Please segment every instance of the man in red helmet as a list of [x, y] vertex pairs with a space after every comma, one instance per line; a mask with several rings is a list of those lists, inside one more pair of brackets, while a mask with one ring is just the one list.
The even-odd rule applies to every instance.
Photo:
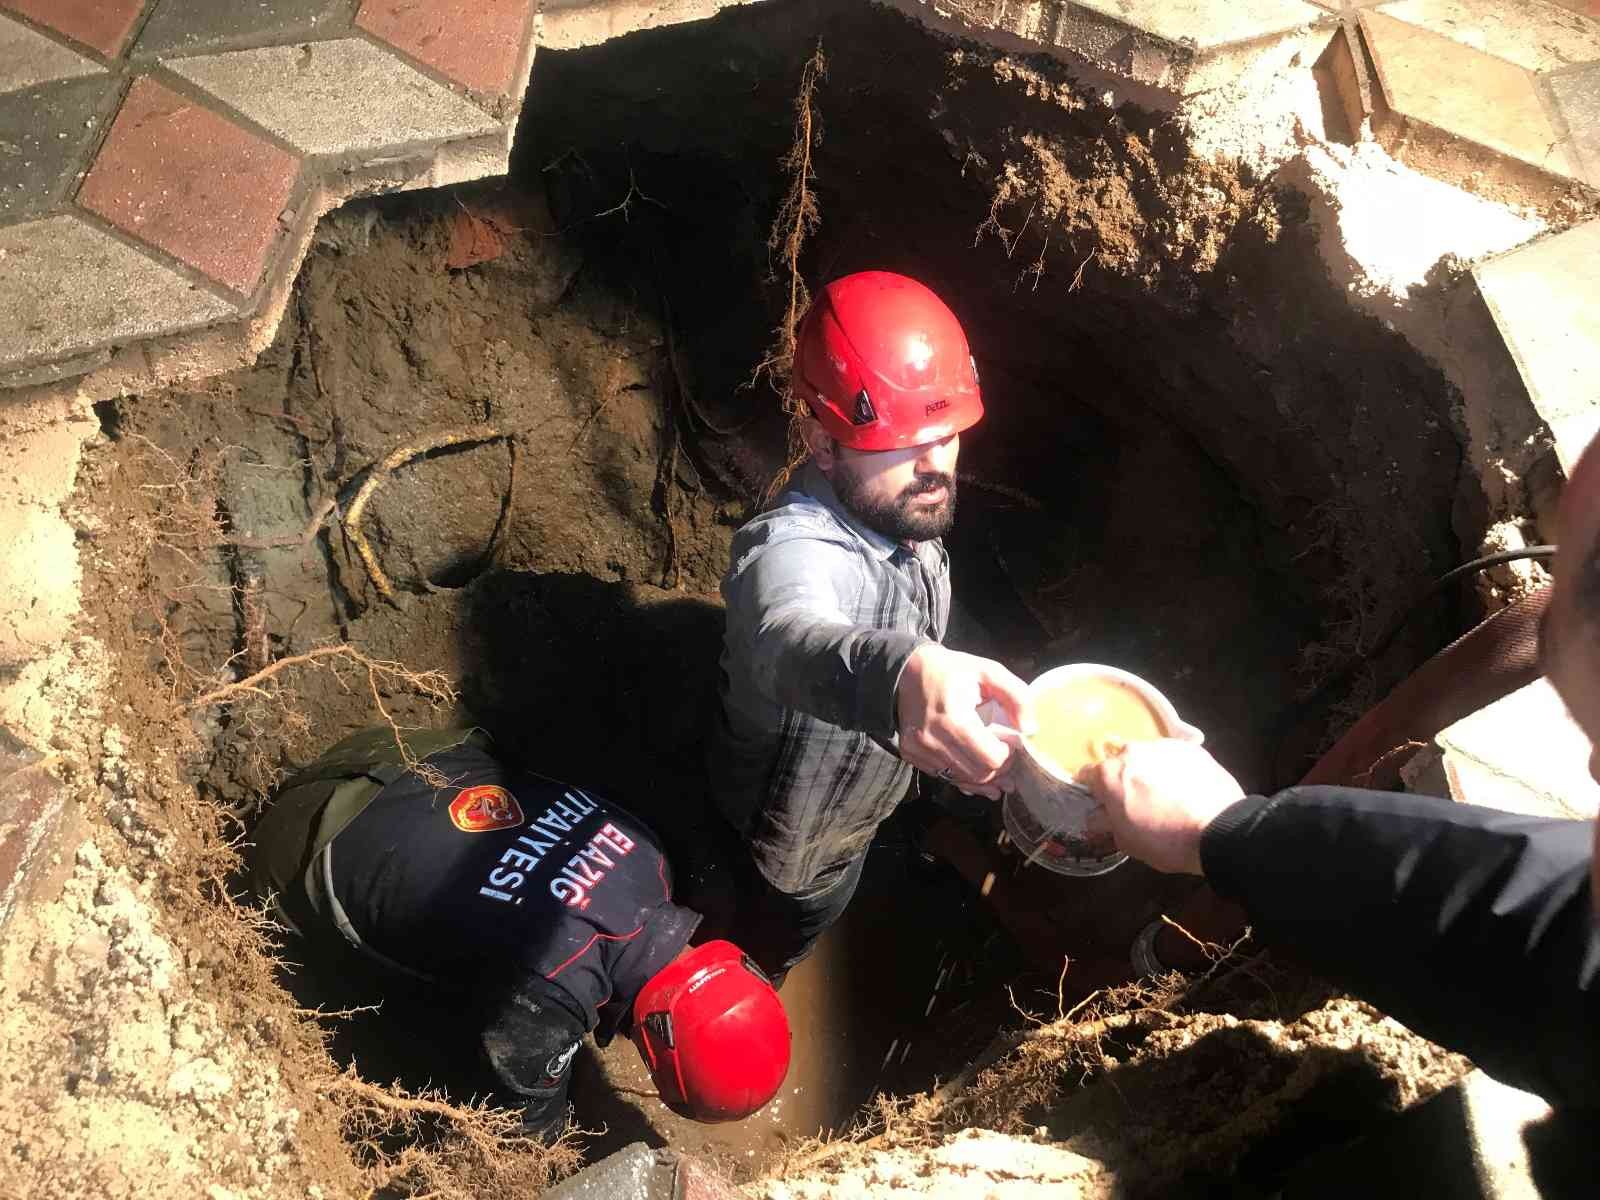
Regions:
[[672, 902], [670, 869], [652, 832], [628, 812], [589, 793], [497, 762], [480, 730], [426, 733], [411, 738], [409, 764], [387, 727], [349, 737], [290, 780], [254, 831], [249, 859], [252, 887], [334, 976], [373, 975], [385, 1002], [443, 1012], [472, 1029], [496, 1087], [520, 1099], [525, 1133], [549, 1138], [564, 1126], [572, 1058], [589, 1031], [603, 1043], [620, 1031], [633, 1038], [666, 1104], [682, 1115], [705, 1121], [739, 1120], [767, 1104], [783, 1081], [790, 1057], [790, 1028], [774, 988], [742, 952], [725, 940], [689, 947], [701, 916]]
[[940, 540], [955, 520], [959, 435], [981, 419], [983, 410], [974, 362], [957, 318], [929, 288], [901, 275], [867, 271], [836, 280], [819, 293], [799, 327], [791, 384], [809, 410], [802, 429], [810, 458], [775, 504], [738, 531], [722, 589], [727, 611], [719, 718], [711, 741], [709, 765], [717, 803], [747, 850], [734, 929], [759, 964], [779, 978], [841, 913], [855, 890], [873, 832], [907, 793], [914, 768], [997, 799], [1011, 749], [976, 716], [982, 701], [996, 699], [1020, 728], [1032, 725], [1024, 683], [998, 663], [944, 647], [951, 602], [949, 558]]

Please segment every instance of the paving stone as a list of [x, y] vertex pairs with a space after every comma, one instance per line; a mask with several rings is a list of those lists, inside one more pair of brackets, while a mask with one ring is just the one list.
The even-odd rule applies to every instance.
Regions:
[[62, 215], [0, 229], [0, 369], [34, 359], [52, 359], [89, 350], [97, 346], [195, 328], [236, 314], [234, 307], [76, 216]]
[[109, 108], [115, 103], [118, 82], [105, 74], [84, 78], [64, 80], [0, 96], [0, 224], [29, 219], [47, 212], [62, 202], [74, 185]]
[[676, 1155], [670, 1150], [651, 1148], [643, 1142], [636, 1142], [583, 1169], [544, 1194], [544, 1200], [674, 1200]]
[[514, 77], [529, 28], [531, 0], [364, 0], [356, 20], [358, 26], [450, 79], [484, 95], [502, 96], [527, 83]]
[[162, 0], [139, 34], [133, 57], [182, 55], [319, 39], [348, 34], [358, 0], [191, 0]]
[[1592, 745], [1548, 680], [1542, 678], [1471, 714], [1442, 731], [1435, 740], [1445, 753], [1445, 770], [1457, 800], [1528, 814], [1566, 818], [1590, 818], [1600, 811], [1600, 787], [1588, 772]]
[[1600, 60], [1600, 23], [1538, 0], [1393, 0], [1380, 6], [1381, 12], [1538, 73], [1578, 63]]
[[1204, 50], [1291, 32], [1325, 16], [1317, 7], [1299, 0], [1073, 0], [1076, 7], [1098, 13], [1171, 42], [1187, 42]]
[[1567, 147], [1583, 177], [1592, 186], [1600, 189], [1600, 63], [1591, 63], [1548, 75], [1544, 78], [1568, 134]]
[[116, 58], [124, 48], [130, 34], [147, 4], [147, 0], [0, 0], [0, 8], [12, 10], [97, 51], [108, 58]]
[[1536, 411], [1556, 436], [1558, 458], [1568, 471], [1600, 426], [1600, 396], [1593, 384], [1600, 376], [1600, 305], [1595, 304], [1595, 281], [1600, 279], [1600, 220], [1595, 220], [1477, 265], [1472, 273], [1519, 370]]
[[298, 158], [146, 76], [135, 80], [80, 191], [78, 203], [126, 231], [244, 294], [253, 292], [272, 246], [280, 232], [279, 216], [288, 205], [299, 170]]
[[501, 129], [495, 118], [363, 39], [346, 39], [172, 60], [168, 67], [304, 152], [317, 155], [359, 153], [370, 155], [412, 143], [480, 136]]
[[99, 65], [15, 20], [0, 15], [0, 94], [31, 87], [47, 82], [97, 73], [103, 70]]
[[1561, 145], [1534, 88], [1534, 76], [1523, 68], [1374, 10], [1362, 11], [1360, 21], [1388, 105], [1403, 116], [1553, 174], [1574, 178], [1576, 165]]

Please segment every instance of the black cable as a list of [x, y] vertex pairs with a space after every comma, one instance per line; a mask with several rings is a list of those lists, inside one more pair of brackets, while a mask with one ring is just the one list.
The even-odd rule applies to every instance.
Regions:
[[1539, 545], [1502, 551], [1475, 559], [1457, 566], [1440, 577], [1421, 595], [1417, 598], [1369, 649], [1361, 654], [1348, 670], [1352, 671], [1383, 653], [1424, 604], [1463, 576], [1509, 562], [1530, 559], [1552, 559], [1557, 551], [1556, 545]]

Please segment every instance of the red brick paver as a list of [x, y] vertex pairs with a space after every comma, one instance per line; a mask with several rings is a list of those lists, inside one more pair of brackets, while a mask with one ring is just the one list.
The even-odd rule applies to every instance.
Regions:
[[80, 203], [113, 224], [242, 293], [252, 293], [280, 227], [278, 219], [289, 200], [299, 167], [299, 159], [146, 76], [136, 80], [79, 194]]
[[22, 768], [0, 779], [0, 924], [8, 917], [24, 889], [30, 870], [43, 853], [48, 854], [49, 840], [59, 821], [65, 801], [65, 786], [45, 767], [35, 765]]
[[129, 35], [149, 0], [0, 0], [0, 6], [23, 15], [111, 58], [116, 58], [125, 48]]
[[531, 7], [531, 0], [364, 0], [356, 20], [356, 25], [451, 79], [480, 94], [506, 96], [519, 81], [514, 78]]

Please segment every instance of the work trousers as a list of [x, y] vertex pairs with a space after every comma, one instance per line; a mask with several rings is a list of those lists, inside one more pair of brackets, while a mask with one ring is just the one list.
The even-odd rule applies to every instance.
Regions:
[[779, 986], [789, 970], [809, 955], [820, 936], [840, 918], [856, 891], [866, 859], [864, 852], [817, 887], [798, 894], [785, 893], [772, 886], [746, 856], [738, 873], [738, 902], [728, 938], [740, 947]]

